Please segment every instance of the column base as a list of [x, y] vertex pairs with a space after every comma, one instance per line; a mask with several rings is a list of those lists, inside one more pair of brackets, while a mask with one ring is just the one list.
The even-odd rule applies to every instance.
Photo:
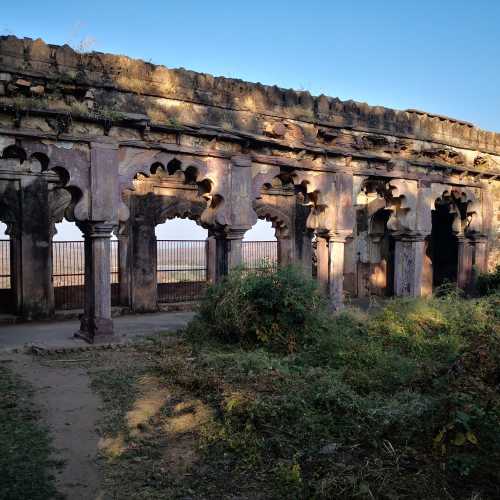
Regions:
[[80, 318], [81, 323], [80, 326], [80, 330], [74, 334], [74, 337], [83, 340], [88, 343], [92, 344], [97, 343], [108, 343], [119, 339], [114, 335], [113, 320], [106, 318], [91, 318], [82, 315]]
[[329, 307], [332, 312], [336, 312], [345, 309], [345, 305], [343, 301], [342, 299], [342, 301], [330, 299], [329, 302]]

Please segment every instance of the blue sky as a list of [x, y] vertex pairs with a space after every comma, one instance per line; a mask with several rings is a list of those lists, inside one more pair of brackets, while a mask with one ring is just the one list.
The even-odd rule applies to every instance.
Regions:
[[486, 129], [500, 131], [500, 2], [496, 0], [345, 1], [281, 1], [158, 1], [96, 1], [74, 2], [51, 0], [45, 2], [19, 0], [1, 5], [0, 33], [43, 39], [50, 43], [77, 45], [89, 38], [96, 40], [90, 47], [99, 51], [124, 54], [171, 67], [183, 67], [203, 72], [299, 89], [401, 109], [415, 108], [466, 120]]

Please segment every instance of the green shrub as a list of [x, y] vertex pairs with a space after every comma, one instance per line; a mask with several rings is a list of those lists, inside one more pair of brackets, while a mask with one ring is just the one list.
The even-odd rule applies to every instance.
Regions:
[[312, 336], [326, 327], [327, 308], [326, 303], [319, 293], [315, 282], [293, 267], [286, 267], [276, 270], [269, 267], [257, 271], [235, 270], [219, 283], [210, 287], [201, 303], [197, 317], [191, 328], [191, 333], [197, 330], [196, 325], [200, 326], [203, 333], [228, 343], [238, 343], [246, 347], [255, 346], [265, 346], [273, 350], [284, 352], [294, 352]]
[[498, 292], [500, 292], [500, 264], [496, 266], [494, 271], [487, 273], [479, 274], [476, 285], [478, 293], [482, 296], [487, 295]]

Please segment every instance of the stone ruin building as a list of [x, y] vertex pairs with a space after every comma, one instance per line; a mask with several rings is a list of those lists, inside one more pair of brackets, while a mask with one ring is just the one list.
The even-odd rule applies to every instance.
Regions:
[[99, 53], [82, 54], [63, 46], [9, 36], [0, 38], [0, 220], [7, 225], [10, 238], [12, 279], [12, 310], [26, 319], [48, 317], [54, 313], [54, 291], [51, 276], [51, 243], [57, 221], [74, 220], [85, 236], [85, 302], [80, 335], [89, 340], [113, 333], [110, 297], [110, 237], [114, 231], [119, 241], [120, 302], [136, 312], [156, 310], [155, 225], [174, 217], [191, 218], [209, 231], [209, 280], [216, 280], [241, 263], [242, 237], [260, 217], [272, 222], [278, 242], [279, 264], [298, 263], [310, 274], [313, 240], [317, 257], [317, 279], [334, 307], [340, 307], [345, 296], [423, 296], [445, 281], [453, 281], [466, 290], [472, 289], [476, 275], [499, 262], [500, 196], [500, 134], [484, 131], [466, 122], [411, 109], [401, 111], [292, 90], [155, 65], [126, 57]]

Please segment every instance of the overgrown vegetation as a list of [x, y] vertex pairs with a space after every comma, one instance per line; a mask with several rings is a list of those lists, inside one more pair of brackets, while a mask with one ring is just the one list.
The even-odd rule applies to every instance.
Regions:
[[56, 464], [50, 457], [51, 449], [48, 431], [39, 425], [39, 416], [31, 401], [32, 397], [31, 389], [25, 385], [10, 371], [4, 367], [0, 365], [0, 498], [4, 500], [18, 500], [22, 499], [39, 500], [45, 500], [49, 498], [59, 498], [56, 492], [54, 484], [54, 477], [51, 471]]
[[163, 335], [134, 346], [134, 362], [119, 362], [119, 368], [94, 374], [94, 385], [105, 398], [107, 420], [103, 427], [106, 463], [106, 489], [118, 498], [151, 499], [159, 498], [321, 499], [340, 498], [483, 499], [500, 497], [500, 296], [496, 294], [468, 301], [451, 288], [434, 298], [422, 300], [397, 299], [368, 314], [354, 308], [332, 315], [311, 282], [292, 269], [237, 272], [210, 290], [184, 336]]
[[494, 293], [500, 293], [500, 265], [496, 265], [496, 269], [488, 273], [479, 274], [476, 286], [478, 291], [480, 295], [488, 295]]
[[500, 493], [500, 295], [468, 301], [453, 292], [427, 300], [394, 300], [370, 316], [353, 309], [329, 318], [311, 283], [296, 280], [295, 271], [288, 269], [262, 275], [237, 273], [209, 293], [188, 332], [196, 357], [196, 367], [166, 365], [165, 372], [216, 405], [219, 416], [205, 432], [206, 452], [213, 457], [230, 455], [237, 470], [253, 469], [255, 477], [266, 477], [273, 491], [268, 496], [278, 498], [451, 498], [497, 498]]
[[209, 288], [205, 299], [201, 304], [198, 318], [191, 324], [191, 333], [195, 330], [198, 323], [203, 335], [232, 343], [238, 342], [245, 347], [265, 346], [273, 350], [290, 353], [296, 351], [321, 330], [325, 329], [327, 325], [326, 305], [313, 280], [305, 280], [303, 275], [293, 267], [289, 267], [275, 271], [271, 266], [252, 273], [242, 269], [234, 271], [224, 281]]

